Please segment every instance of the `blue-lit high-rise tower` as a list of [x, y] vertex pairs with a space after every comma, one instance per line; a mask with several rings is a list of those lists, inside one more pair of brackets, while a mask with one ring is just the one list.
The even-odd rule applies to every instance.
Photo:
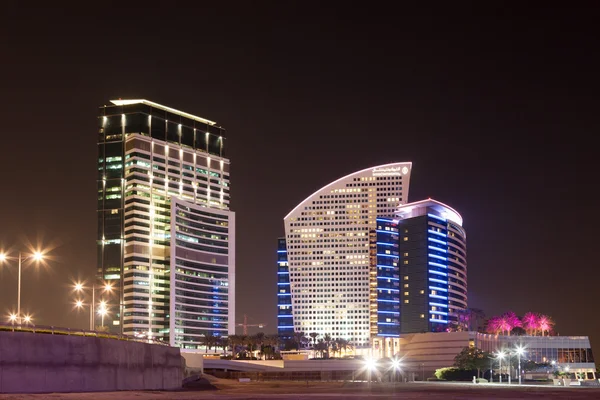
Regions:
[[399, 241], [397, 221], [390, 218], [377, 217], [376, 231], [371, 233], [371, 272], [376, 275], [376, 285], [372, 287], [372, 295], [377, 301], [371, 303], [375, 310], [370, 314], [377, 317], [372, 320], [371, 329], [375, 348], [380, 350], [381, 354], [394, 354], [398, 350], [393, 348], [397, 340], [385, 340], [385, 338], [398, 338], [400, 333], [400, 308], [399, 269]]
[[467, 281], [466, 234], [462, 224], [462, 218], [455, 210], [444, 204], [430, 199], [402, 205], [398, 211], [401, 296], [401, 333], [413, 333], [443, 331], [456, 322], [456, 313], [467, 308]]
[[293, 337], [294, 331], [291, 296], [289, 275], [287, 253], [286, 243], [285, 238], [278, 238], [277, 257], [277, 287], [278, 313], [277, 317], [278, 321], [278, 334], [283, 339], [290, 339]]

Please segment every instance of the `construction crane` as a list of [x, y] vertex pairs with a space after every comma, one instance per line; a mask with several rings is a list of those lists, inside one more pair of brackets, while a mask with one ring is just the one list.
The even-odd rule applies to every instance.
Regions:
[[236, 324], [236, 326], [242, 326], [243, 328], [243, 335], [248, 335], [248, 327], [255, 327], [262, 328], [267, 325], [266, 323], [250, 324], [247, 323], [247, 316], [248, 315], [244, 314], [244, 321], [245, 322]]

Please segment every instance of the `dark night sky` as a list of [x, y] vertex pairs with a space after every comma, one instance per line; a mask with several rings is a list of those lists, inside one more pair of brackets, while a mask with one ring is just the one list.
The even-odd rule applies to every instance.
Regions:
[[[87, 316], [72, 312], [66, 283], [75, 277], [90, 278], [95, 270], [95, 174], [97, 107], [114, 98], [144, 98], [220, 122], [227, 130], [226, 144], [232, 163], [232, 208], [237, 214], [238, 319], [247, 313], [251, 321], [268, 323], [266, 331], [276, 331], [275, 239], [283, 233], [283, 216], [313, 191], [344, 175], [369, 166], [398, 161], [413, 161], [410, 201], [431, 196], [456, 208], [463, 215], [468, 235], [469, 303], [491, 314], [512, 310], [520, 314], [533, 309], [554, 316], [559, 334], [590, 334], [600, 352], [600, 323], [596, 309], [600, 272], [596, 255], [599, 219], [596, 208], [597, 156], [592, 134], [599, 131], [597, 95], [599, 91], [596, 16], [592, 9], [512, 9], [499, 3], [494, 9], [437, 9], [347, 8], [349, 3], [330, 5], [287, 2], [283, 4], [197, 2], [195, 9], [164, 2], [155, 7], [146, 2], [124, 8], [130, 2], [99, 2], [90, 10], [62, 7], [54, 3], [46, 8], [29, 8], [10, 1], [2, 5], [0, 29], [0, 185], [0, 242], [6, 248], [28, 240], [57, 245], [51, 265], [36, 275], [32, 267], [24, 271], [23, 309], [33, 312], [38, 324], [87, 327]], [[0, 268], [0, 312], [16, 307], [16, 268]]]

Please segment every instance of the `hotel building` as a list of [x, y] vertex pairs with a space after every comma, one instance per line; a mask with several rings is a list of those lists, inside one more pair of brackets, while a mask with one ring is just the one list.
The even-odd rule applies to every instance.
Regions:
[[[284, 219], [286, 260], [278, 259], [278, 276], [288, 275], [289, 283], [282, 278], [278, 279], [278, 298], [289, 297], [291, 304], [279, 302], [278, 315], [291, 313], [291, 317], [279, 317], [280, 331], [293, 326], [294, 331], [312, 332], [348, 340], [357, 348], [370, 348], [374, 344], [373, 339], [379, 335], [389, 341], [388, 346], [394, 346], [399, 334], [398, 319], [399, 290], [397, 286], [398, 278], [397, 251], [389, 250], [397, 245], [378, 245], [378, 226], [389, 223], [385, 218], [393, 218], [399, 206], [407, 202], [411, 168], [410, 162], [381, 165], [365, 169], [343, 177], [321, 188], [301, 202]], [[393, 241], [395, 233], [381, 233], [381, 243]], [[378, 258], [386, 258], [386, 268], [377, 268]]]
[[450, 207], [433, 199], [428, 199], [399, 206], [397, 213], [399, 236], [399, 253], [401, 284], [401, 333], [412, 333], [445, 331], [449, 325], [457, 322], [456, 313], [467, 308], [467, 284], [466, 233], [462, 226], [463, 220], [459, 213]]
[[226, 336], [235, 332], [235, 214], [229, 210], [230, 194], [229, 161], [224, 154], [224, 130], [212, 121], [145, 100], [113, 100], [111, 105], [100, 107], [99, 117], [97, 193], [98, 197], [98, 251], [97, 274], [99, 279], [110, 282], [118, 289], [117, 300], [109, 299], [112, 329], [128, 335], [142, 336], [165, 341], [171, 345], [193, 350], [201, 347], [205, 335]]

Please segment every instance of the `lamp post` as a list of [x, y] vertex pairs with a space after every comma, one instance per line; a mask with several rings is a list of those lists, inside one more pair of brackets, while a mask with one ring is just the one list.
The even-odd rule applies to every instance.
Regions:
[[[18, 256], [18, 289], [17, 308], [16, 321], [18, 325], [22, 324], [20, 307], [21, 301], [21, 286], [22, 266], [23, 262], [29, 259], [33, 259], [33, 261], [40, 262], [45, 258], [41, 252], [37, 251], [30, 255], [23, 256], [22, 252], [19, 251]], [[0, 252], [0, 263], [8, 260], [10, 258], [5, 254]]]
[[499, 362], [499, 383], [502, 384], [502, 364], [501, 366], [502, 359], [507, 355], [503, 352], [505, 351], [499, 351], [497, 354], [497, 358]]
[[510, 386], [511, 382], [512, 367], [511, 358], [511, 352], [509, 351], [507, 351], [508, 359], [508, 383]]
[[[91, 331], [95, 330], [95, 296], [96, 284], [92, 284], [92, 288], [90, 308], [90, 329]], [[98, 314], [102, 315], [102, 326], [104, 325], [103, 320], [104, 316], [108, 313], [106, 301], [102, 300], [100, 304], [104, 312], [102, 314], [99, 309]], [[74, 286], [75, 291], [79, 293], [83, 292], [85, 288], [83, 283], [77, 282]], [[108, 293], [112, 292], [113, 287], [108, 283], [103, 283], [103, 292]], [[76, 300], [75, 304], [77, 308], [83, 308], [85, 304], [82, 300]]]
[[522, 382], [521, 371], [521, 355], [523, 355], [525, 351], [523, 346], [522, 345], [518, 345], [515, 350], [516, 353], [518, 357], [518, 371], [519, 375], [518, 378], [519, 386]]

